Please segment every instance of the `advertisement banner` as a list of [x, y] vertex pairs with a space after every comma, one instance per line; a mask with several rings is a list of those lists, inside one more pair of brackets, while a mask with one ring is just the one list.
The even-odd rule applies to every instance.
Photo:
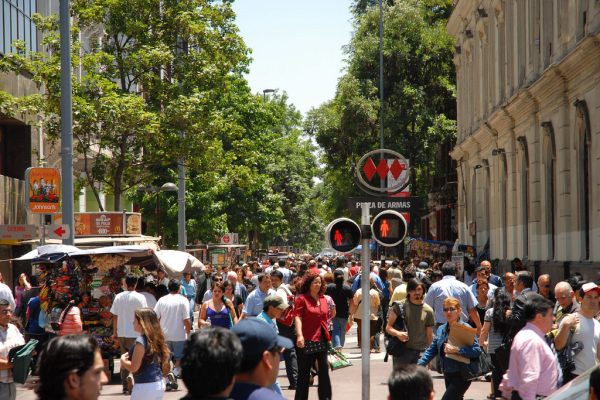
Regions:
[[[133, 235], [141, 235], [141, 213], [100, 212], [91, 212], [87, 213], [74, 213], [75, 229], [75, 236], [110, 236]], [[124, 216], [126, 220], [124, 224]]]
[[55, 168], [49, 168], [31, 167], [26, 170], [25, 178], [27, 190], [26, 205], [28, 211], [35, 214], [52, 214], [60, 212], [61, 208], [60, 204], [61, 192], [61, 178], [59, 170]]

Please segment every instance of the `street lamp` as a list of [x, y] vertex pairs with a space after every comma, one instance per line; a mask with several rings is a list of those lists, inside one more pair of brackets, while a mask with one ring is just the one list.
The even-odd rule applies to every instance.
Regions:
[[263, 100], [266, 101], [266, 97], [267, 93], [273, 93], [277, 90], [273, 89], [264, 89], [263, 92]]
[[[145, 187], [142, 187], [137, 191], [151, 193], [155, 194], [156, 198], [156, 205], [155, 209], [156, 215], [156, 227], [157, 235], [159, 238], [161, 237], [161, 222], [160, 217], [161, 213], [160, 206], [160, 192], [177, 192], [178, 190], [177, 185], [171, 182], [167, 182], [159, 188], [149, 185]], [[160, 238], [159, 242], [160, 243]]]

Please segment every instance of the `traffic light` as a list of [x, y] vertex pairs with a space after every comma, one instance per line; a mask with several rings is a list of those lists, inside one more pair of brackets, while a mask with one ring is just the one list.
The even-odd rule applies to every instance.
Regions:
[[360, 244], [361, 236], [361, 230], [359, 225], [351, 219], [345, 218], [340, 218], [331, 222], [326, 229], [326, 240], [330, 247], [340, 252], [348, 252], [354, 249]]
[[386, 210], [378, 214], [373, 220], [371, 225], [373, 237], [377, 242], [383, 246], [392, 247], [390, 246], [395, 246], [401, 243], [405, 236], [407, 231], [407, 223], [403, 216], [398, 212], [390, 210]]

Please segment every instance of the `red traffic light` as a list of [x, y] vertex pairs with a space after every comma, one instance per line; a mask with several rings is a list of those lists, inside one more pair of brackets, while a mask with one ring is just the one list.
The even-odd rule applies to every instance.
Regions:
[[359, 225], [351, 219], [345, 218], [340, 218], [331, 222], [326, 229], [326, 240], [329, 246], [339, 252], [348, 252], [354, 249], [360, 244], [361, 236], [361, 231]]
[[398, 212], [390, 210], [386, 210], [378, 214], [373, 220], [371, 226], [374, 239], [381, 245], [390, 247], [400, 244], [404, 238], [407, 232], [407, 223], [403, 216]]

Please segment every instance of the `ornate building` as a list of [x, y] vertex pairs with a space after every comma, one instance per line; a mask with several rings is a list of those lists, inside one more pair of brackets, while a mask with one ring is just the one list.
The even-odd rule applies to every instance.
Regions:
[[598, 279], [600, 268], [600, 0], [457, 0], [447, 28], [456, 39], [456, 52], [458, 125], [457, 144], [450, 154], [457, 163], [458, 187], [458, 226], [460, 242], [476, 245], [479, 251], [489, 245], [490, 259], [499, 261], [500, 271], [510, 268], [509, 261], [516, 257], [524, 260], [531, 271], [550, 273], [556, 280], [575, 271], [581, 271], [587, 279]]

